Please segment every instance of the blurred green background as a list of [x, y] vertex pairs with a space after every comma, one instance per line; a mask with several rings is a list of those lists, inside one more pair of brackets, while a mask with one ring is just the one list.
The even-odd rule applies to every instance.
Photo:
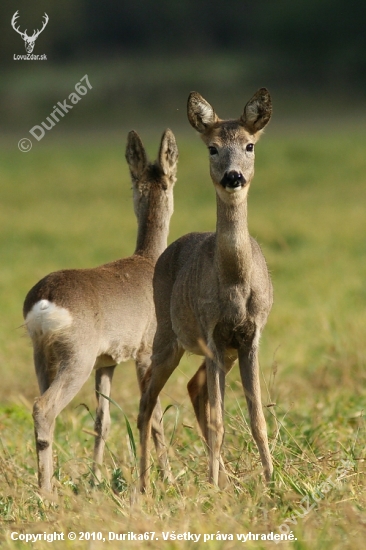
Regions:
[[[293, 117], [300, 121], [311, 118], [363, 116], [366, 103], [364, 91], [366, 80], [366, 6], [360, 2], [345, 3], [338, 0], [285, 0], [267, 1], [230, 0], [223, 5], [207, 0], [181, 0], [177, 2], [138, 0], [132, 2], [84, 0], [63, 0], [52, 3], [46, 0], [26, 1], [3, 0], [0, 7], [0, 56], [1, 69], [0, 92], [0, 117], [3, 132], [26, 131], [49, 115], [57, 101], [63, 101], [73, 90], [75, 84], [84, 74], [88, 74], [93, 90], [54, 131], [61, 133], [78, 127], [84, 130], [135, 125], [186, 126], [185, 105], [188, 92], [194, 89], [208, 96], [223, 116], [233, 116], [251, 91], [262, 86], [268, 87], [274, 96], [276, 116], [273, 123]], [[48, 24], [35, 43], [34, 54], [47, 54], [47, 61], [15, 61], [12, 56], [25, 54], [24, 42], [9, 24], [16, 10], [20, 12], [17, 24], [21, 31], [41, 28], [44, 11], [50, 16]]]

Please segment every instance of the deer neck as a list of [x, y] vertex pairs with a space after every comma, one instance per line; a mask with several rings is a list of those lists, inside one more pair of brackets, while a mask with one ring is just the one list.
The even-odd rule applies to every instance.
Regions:
[[145, 210], [139, 213], [137, 242], [136, 245], [135, 254], [143, 256], [150, 259], [154, 264], [167, 246], [167, 241], [169, 230], [169, 225], [172, 209], [167, 206], [163, 209], [152, 201], [153, 204], [150, 203]]
[[217, 213], [216, 240], [215, 259], [218, 270], [220, 283], [231, 285], [249, 283], [252, 269], [252, 251], [247, 221], [247, 198], [236, 204], [226, 204], [217, 196]]

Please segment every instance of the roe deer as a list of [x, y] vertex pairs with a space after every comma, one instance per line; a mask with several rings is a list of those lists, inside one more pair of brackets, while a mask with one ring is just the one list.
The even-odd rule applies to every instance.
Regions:
[[270, 481], [273, 470], [268, 444], [266, 424], [261, 404], [259, 370], [257, 358], [260, 335], [265, 324], [273, 301], [272, 285], [264, 257], [257, 242], [249, 235], [247, 223], [247, 196], [254, 173], [254, 145], [271, 117], [272, 107], [269, 92], [262, 87], [248, 102], [239, 120], [220, 120], [211, 105], [196, 92], [191, 93], [188, 100], [188, 117], [191, 124], [201, 135], [210, 155], [210, 173], [216, 191], [217, 221], [215, 233], [193, 233], [183, 236], [168, 247], [157, 263], [154, 278], [154, 297], [157, 319], [157, 330], [154, 340], [151, 366], [144, 379], [138, 422], [141, 445], [141, 491], [145, 491], [148, 479], [148, 458], [151, 416], [161, 390], [176, 367], [185, 351], [206, 356], [203, 364], [187, 386], [197, 419], [209, 451], [209, 481], [221, 487], [226, 483], [226, 473], [220, 454], [224, 432], [223, 422], [225, 377], [238, 357], [241, 377], [249, 411], [252, 434], [259, 450], [266, 480]]
[[[49, 274], [32, 288], [25, 299], [24, 312], [25, 323], [33, 344], [35, 368], [41, 395], [35, 402], [33, 410], [38, 466], [39, 487], [50, 493], [53, 468], [52, 443], [55, 419], [81, 388], [94, 368], [96, 393], [98, 403], [95, 424], [94, 471], [97, 481], [101, 479], [100, 465], [103, 457], [104, 447], [110, 424], [109, 401], [99, 394], [110, 395], [113, 372], [117, 364], [131, 358], [135, 359], [139, 386], [150, 363], [152, 343], [156, 327], [152, 282], [155, 262], [166, 247], [170, 219], [173, 212], [173, 188], [176, 178], [178, 151], [173, 133], [168, 128], [162, 136], [158, 160], [150, 164], [138, 134], [133, 131], [129, 133], [126, 154], [132, 180], [134, 207], [138, 222], [138, 234], [135, 252], [131, 257], [119, 260], [91, 269], [73, 269], [60, 271]], [[169, 477], [160, 404], [155, 409], [152, 430], [161, 468]]]

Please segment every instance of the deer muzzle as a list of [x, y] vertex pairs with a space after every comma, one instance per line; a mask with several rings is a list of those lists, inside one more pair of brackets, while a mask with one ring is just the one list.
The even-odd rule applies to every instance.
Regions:
[[232, 170], [233, 171], [226, 172], [220, 183], [224, 189], [231, 193], [235, 192], [239, 190], [246, 185], [246, 180], [242, 173]]

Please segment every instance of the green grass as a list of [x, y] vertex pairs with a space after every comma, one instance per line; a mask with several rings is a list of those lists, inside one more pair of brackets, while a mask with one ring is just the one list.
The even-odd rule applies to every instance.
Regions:
[[[98, 531], [118, 533], [156, 531], [159, 542], [52, 542], [54, 548], [106, 548], [135, 547], [178, 549], [195, 544], [181, 541], [162, 542], [161, 531], [202, 533], [201, 541], [194, 545], [226, 550], [238, 547], [236, 534], [280, 532], [286, 519], [298, 540], [278, 545], [271, 541], [245, 542], [248, 548], [292, 548], [298, 550], [362, 548], [365, 535], [365, 397], [366, 255], [365, 224], [366, 183], [365, 133], [320, 130], [287, 134], [270, 128], [257, 147], [257, 168], [249, 199], [249, 228], [262, 246], [272, 274], [276, 300], [262, 338], [261, 358], [263, 404], [277, 403], [265, 409], [275, 467], [273, 488], [264, 487], [258, 453], [249, 433], [247, 412], [236, 368], [227, 379], [224, 458], [233, 480], [224, 493], [207, 484], [207, 460], [185, 389], [200, 359], [186, 356], [163, 391], [163, 408], [173, 404], [165, 414], [166, 437], [172, 438], [170, 455], [177, 484], [170, 486], [159, 481], [155, 466], [152, 471], [152, 494], [135, 502], [137, 473], [124, 413], [129, 421], [137, 444], [138, 391], [132, 362], [118, 366], [113, 386], [112, 427], [106, 454], [103, 485], [97, 490], [90, 486], [93, 418], [95, 406], [92, 379], [58, 418], [55, 436], [55, 476], [59, 497], [58, 504], [48, 504], [38, 492], [31, 411], [33, 400], [38, 394], [32, 362], [32, 349], [22, 327], [22, 302], [27, 291], [42, 275], [61, 268], [94, 266], [133, 253], [136, 229], [127, 167], [124, 158], [125, 137], [87, 136], [56, 140], [51, 134], [26, 155], [9, 146], [0, 152], [0, 358], [2, 382], [0, 386], [0, 518], [3, 548], [23, 548], [22, 543], [10, 540], [10, 532], [35, 533]], [[187, 232], [215, 229], [215, 203], [204, 147], [193, 134], [177, 134], [180, 158], [170, 241]], [[312, 511], [299, 518], [327, 478], [334, 483]], [[161, 130], [146, 132], [148, 149], [155, 157]], [[343, 461], [348, 461], [347, 473], [341, 481], [336, 482]], [[235, 540], [220, 540], [218, 533], [234, 534]], [[51, 543], [41, 540], [34, 547], [44, 549]], [[203, 534], [214, 534], [213, 540], [203, 543]]]

